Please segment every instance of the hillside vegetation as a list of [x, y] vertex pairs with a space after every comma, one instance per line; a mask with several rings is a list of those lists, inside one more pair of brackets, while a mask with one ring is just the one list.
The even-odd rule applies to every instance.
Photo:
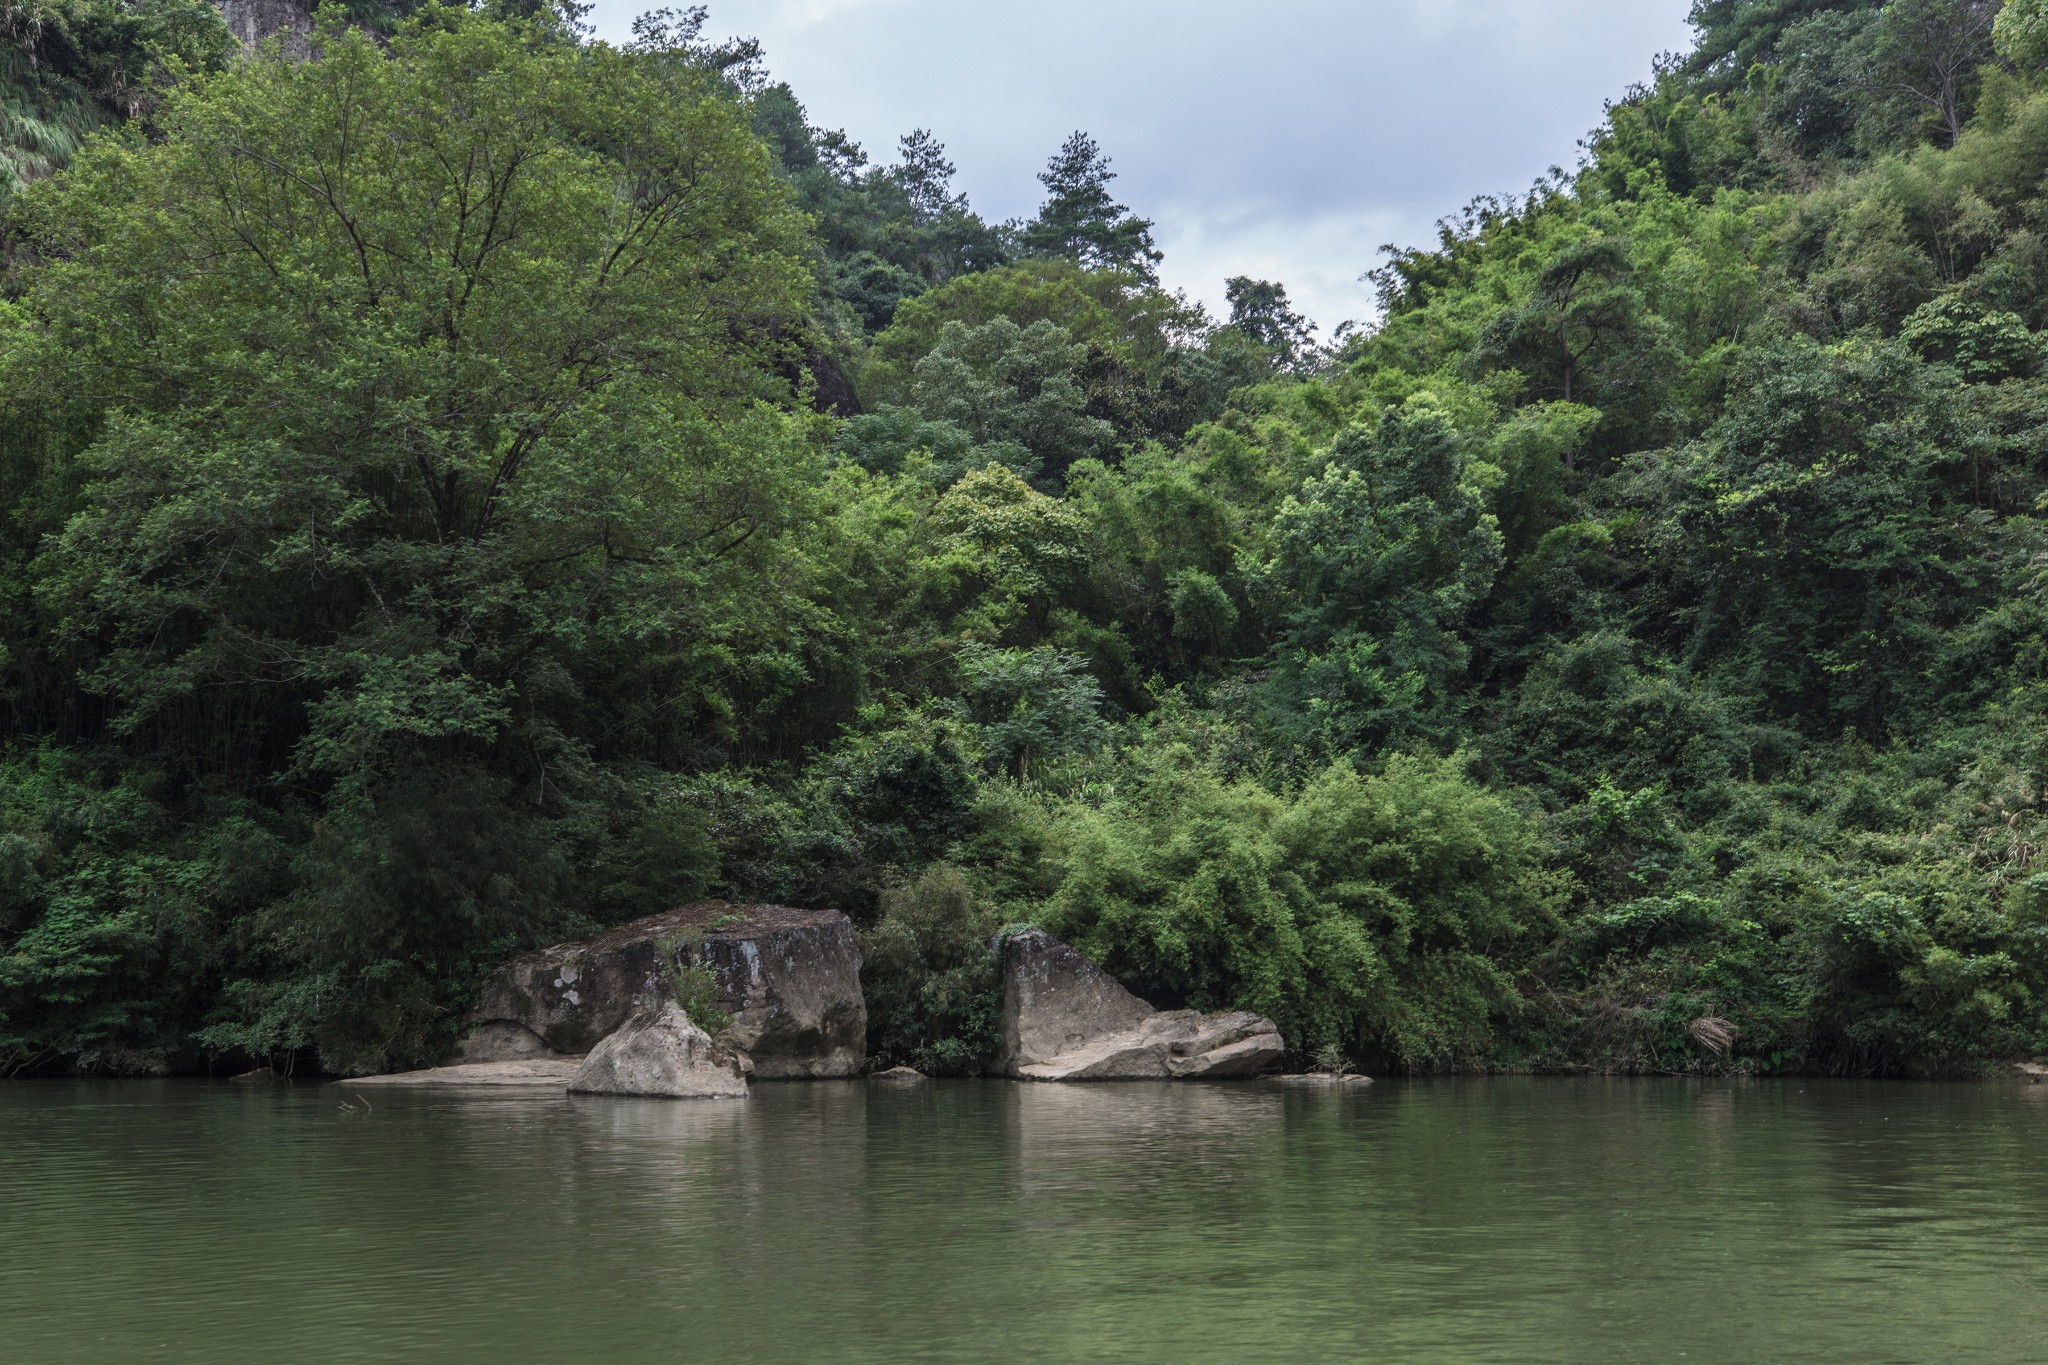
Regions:
[[624, 49], [588, 41], [568, 11], [323, 6], [315, 61], [228, 54], [202, 5], [3, 0], [7, 284], [0, 335], [0, 1069], [141, 1071], [266, 1056], [361, 1072], [438, 1058], [481, 971], [511, 953], [708, 894], [845, 908], [862, 928], [877, 1059], [971, 1072], [992, 1047], [990, 936], [1007, 923], [1043, 923], [1158, 1003], [1268, 1012], [1305, 1055], [1332, 1043], [1375, 1068], [1969, 1074], [2048, 1047], [2048, 349], [2048, 5], [2032, 0], [1699, 0], [1695, 47], [1616, 100], [1573, 171], [1468, 207], [1378, 268], [1379, 318], [1320, 341], [1275, 281], [1232, 279], [1225, 319], [1159, 287], [1153, 224], [1117, 201], [1104, 151], [1080, 132], [1051, 158], [1033, 220], [990, 224], [955, 190], [943, 145], [920, 130], [885, 164], [809, 117], [754, 45], [704, 42], [702, 11], [651, 15]]

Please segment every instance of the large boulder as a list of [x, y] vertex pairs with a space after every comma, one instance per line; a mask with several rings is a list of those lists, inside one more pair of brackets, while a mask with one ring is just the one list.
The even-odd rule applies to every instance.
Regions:
[[575, 1072], [567, 1087], [573, 1093], [689, 1098], [746, 1098], [747, 1084], [740, 1059], [733, 1051], [714, 1042], [676, 1003], [666, 1002], [633, 1015], [621, 1028], [600, 1042]]
[[677, 966], [708, 968], [717, 982], [718, 1008], [733, 1018], [716, 1041], [746, 1056], [760, 1080], [857, 1075], [865, 1058], [866, 1009], [859, 982], [860, 960], [849, 919], [839, 912], [705, 902], [630, 923], [587, 939], [557, 945], [506, 963], [486, 980], [470, 1017], [459, 1060], [466, 1062], [509, 1061], [588, 1052], [638, 1014], [668, 999], [667, 978]]
[[1014, 1073], [1021, 1067], [1047, 1065], [1057, 1056], [1104, 1038], [1122, 1036], [1135, 1030], [1157, 1011], [1072, 948], [1038, 929], [1009, 934], [1001, 944], [1003, 985], [1001, 1070]]
[[1071, 947], [1034, 928], [1007, 936], [1002, 945], [1004, 991], [999, 1072], [1023, 1079], [1065, 1081], [1225, 1078], [1254, 1075], [1278, 1062], [1286, 1048], [1274, 1022], [1242, 1011], [1206, 1015], [1194, 1010], [1156, 1011]]

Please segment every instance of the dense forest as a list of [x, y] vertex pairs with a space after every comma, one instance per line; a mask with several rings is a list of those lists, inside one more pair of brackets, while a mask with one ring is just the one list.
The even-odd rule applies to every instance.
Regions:
[[246, 57], [205, 0], [0, 0], [0, 1074], [158, 1071], [272, 1059], [357, 1074], [441, 1057], [480, 973], [509, 954], [706, 895], [844, 908], [861, 928], [876, 1062], [972, 1072], [993, 1046], [992, 935], [1041, 923], [1159, 1003], [1267, 1012], [1305, 1054], [1334, 1046], [1379, 1068], [1969, 1074], [2048, 1047], [2048, 443], [2048, 2], [2023, 0], [1699, 0], [1695, 46], [1616, 99], [1571, 171], [1469, 206], [1377, 267], [1378, 317], [1320, 338], [1275, 281], [1232, 279], [1226, 319], [1160, 288], [1152, 223], [1116, 200], [1110, 158], [1083, 132], [1051, 154], [1034, 218], [990, 223], [956, 191], [943, 143], [917, 130], [885, 161], [810, 117], [755, 44], [705, 41], [703, 10], [650, 14], [623, 47], [591, 41], [573, 7], [322, 4], [309, 61], [272, 44]]

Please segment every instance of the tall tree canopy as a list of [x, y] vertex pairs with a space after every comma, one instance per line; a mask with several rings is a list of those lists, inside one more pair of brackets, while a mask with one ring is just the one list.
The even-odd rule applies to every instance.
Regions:
[[1020, 241], [1026, 252], [1039, 255], [1068, 256], [1090, 266], [1126, 269], [1149, 279], [1162, 256], [1153, 243], [1150, 220], [1139, 218], [1111, 195], [1108, 183], [1116, 177], [1095, 139], [1077, 129], [1038, 176], [1048, 195], [1037, 216], [1021, 228]]
[[775, 372], [778, 330], [799, 314], [807, 287], [800, 222], [738, 110], [699, 70], [661, 50], [578, 49], [547, 29], [439, 10], [389, 43], [328, 27], [319, 61], [258, 57], [165, 104], [156, 146], [101, 142], [24, 202], [31, 259], [5, 358], [9, 422], [34, 420], [83, 481], [76, 509], [39, 561], [51, 660], [79, 657], [108, 729], [153, 752], [172, 777], [317, 821], [277, 890], [263, 951], [301, 959], [307, 1018], [344, 1055], [364, 997], [413, 989], [416, 973], [452, 962], [467, 933], [520, 933], [588, 904], [560, 880], [576, 846], [606, 837], [589, 804], [638, 763], [686, 753], [750, 656], [780, 648], [790, 620], [781, 530], [803, 514], [815, 468]]
[[2048, 77], [2031, 0], [1700, 0], [1695, 47], [1613, 102], [1575, 169], [1471, 204], [1376, 270], [1381, 316], [1319, 345], [1277, 281], [1230, 276], [1224, 318], [1158, 286], [1152, 224], [1115, 200], [1101, 147], [1077, 132], [1043, 174], [1046, 205], [1030, 222], [984, 222], [931, 129], [880, 158], [811, 119], [754, 41], [710, 41], [701, 7], [646, 16], [625, 48], [590, 41], [566, 6], [332, 4], [303, 55], [206, 56], [220, 31], [182, 0], [56, 0], [10, 11], [0, 392], [0, 1072], [276, 1063], [358, 1071], [444, 1057], [479, 976], [512, 953], [710, 894], [846, 909], [862, 936], [874, 1060], [972, 1072], [989, 1058], [1001, 994], [986, 946], [1003, 923], [1047, 924], [1157, 1003], [1270, 1011], [1302, 1054], [1333, 1046], [1374, 1067], [1979, 1074], [2048, 1049], [2048, 244]]

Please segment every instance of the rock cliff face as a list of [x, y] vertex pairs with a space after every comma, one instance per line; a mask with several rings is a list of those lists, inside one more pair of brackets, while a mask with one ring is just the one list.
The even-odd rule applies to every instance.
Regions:
[[680, 960], [709, 968], [717, 982], [720, 1008], [734, 1019], [716, 1041], [746, 1055], [760, 1080], [853, 1076], [865, 1060], [866, 1011], [859, 983], [859, 957], [849, 920], [839, 912], [707, 902], [633, 922], [588, 939], [558, 945], [509, 962], [486, 979], [459, 1057], [464, 1062], [506, 1061], [590, 1051], [636, 1014], [667, 999], [664, 974]]
[[245, 48], [254, 48], [273, 34], [283, 33], [285, 51], [301, 58], [309, 53], [312, 21], [310, 0], [220, 0], [220, 8], [227, 27]]
[[1156, 1011], [1072, 948], [1035, 929], [1010, 936], [1003, 944], [1003, 1046], [996, 1065], [999, 1073], [1024, 1079], [1066, 1081], [1219, 1078], [1253, 1075], [1278, 1063], [1286, 1048], [1272, 1020], [1242, 1011], [1207, 1015], [1194, 1010]]

